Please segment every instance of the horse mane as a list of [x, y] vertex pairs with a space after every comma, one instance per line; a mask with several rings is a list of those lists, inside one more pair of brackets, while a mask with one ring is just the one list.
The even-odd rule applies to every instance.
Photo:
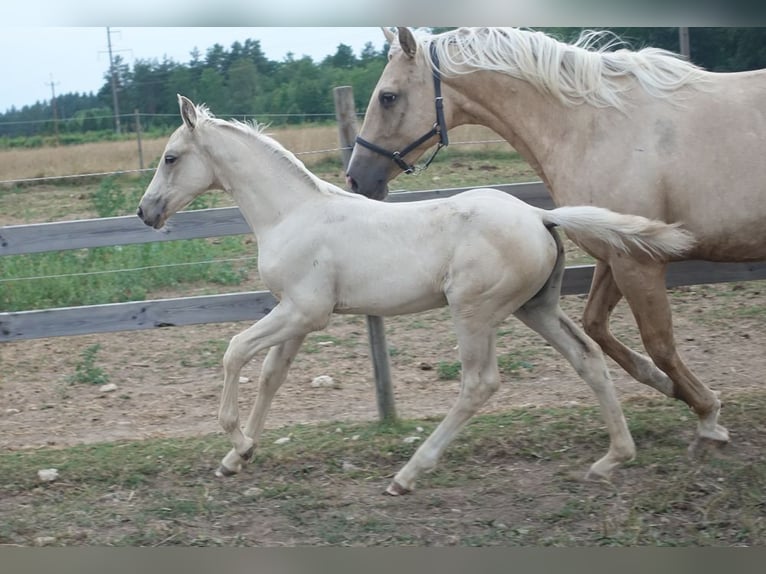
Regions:
[[598, 107], [624, 108], [623, 94], [631, 87], [632, 82], [625, 82], [625, 78], [632, 78], [649, 94], [658, 98], [666, 98], [683, 86], [700, 84], [705, 79], [705, 71], [671, 51], [648, 47], [635, 52], [624, 48], [612, 51], [614, 47], [624, 43], [611, 32], [584, 31], [573, 45], [562, 42], [541, 32], [514, 28], [483, 28], [461, 28], [436, 35], [418, 31], [416, 35], [426, 55], [431, 44], [435, 46], [440, 63], [440, 72], [447, 77], [480, 70], [489, 70], [504, 73], [528, 82], [544, 93], [550, 94], [566, 105], [589, 104]]
[[268, 151], [284, 162], [287, 168], [321, 190], [325, 189], [331, 186], [313, 174], [295, 154], [286, 148], [266, 132], [269, 124], [261, 124], [254, 120], [243, 121], [235, 119], [227, 120], [216, 118], [203, 103], [196, 106], [198, 121], [233, 130], [247, 137], [255, 140], [265, 145]]

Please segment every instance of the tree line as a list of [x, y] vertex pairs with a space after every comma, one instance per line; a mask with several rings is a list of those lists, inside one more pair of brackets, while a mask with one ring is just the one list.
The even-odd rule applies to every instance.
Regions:
[[[297, 59], [290, 53], [280, 62], [266, 58], [258, 39], [249, 39], [243, 42], [235, 42], [228, 49], [217, 43], [202, 54], [195, 48], [186, 64], [167, 59], [136, 60], [131, 66], [119, 56], [115, 56], [114, 69], [122, 131], [135, 131], [134, 111], [139, 111], [142, 130], [166, 130], [177, 124], [176, 92], [207, 104], [222, 117], [267, 117], [269, 123], [316, 121], [332, 118], [334, 114], [332, 88], [341, 85], [352, 85], [357, 109], [363, 111], [386, 62], [387, 44], [379, 51], [369, 42], [358, 56], [347, 44], [339, 44], [335, 53], [316, 63], [308, 55]], [[64, 93], [51, 100], [37, 102], [0, 113], [0, 141], [29, 142], [56, 134], [63, 141], [83, 141], [83, 133], [99, 138], [115, 132], [111, 69], [104, 73], [104, 83], [97, 93]], [[766, 28], [689, 28], [690, 60], [711, 71], [736, 71], [766, 68]], [[609, 28], [635, 50], [650, 45], [679, 52], [679, 28]], [[561, 40], [572, 43], [582, 28], [540, 28]], [[434, 33], [448, 28], [433, 28]]]

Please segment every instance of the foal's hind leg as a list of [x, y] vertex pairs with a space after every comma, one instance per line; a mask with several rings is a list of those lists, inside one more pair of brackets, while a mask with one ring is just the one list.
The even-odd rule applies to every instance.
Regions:
[[610, 438], [610, 446], [607, 454], [592, 465], [587, 476], [608, 478], [612, 470], [623, 462], [631, 460], [635, 455], [635, 447], [609, 374], [600, 348], [561, 310], [554, 289], [540, 295], [523, 306], [514, 314], [532, 329], [539, 333], [571, 363], [578, 373], [594, 391], [600, 404], [602, 415], [605, 421]]
[[461, 429], [499, 387], [499, 375], [495, 351], [495, 330], [487, 326], [488, 321], [478, 321], [475, 316], [473, 322], [483, 326], [472, 329], [463, 324], [457, 324], [459, 352], [462, 365], [461, 386], [458, 400], [435, 430], [417, 450], [407, 463], [395, 476], [385, 493], [393, 495], [405, 494], [411, 491], [419, 474], [435, 467], [439, 458]]
[[729, 439], [728, 431], [717, 422], [721, 404], [716, 393], [703, 384], [689, 369], [684, 363], [678, 353], [674, 338], [670, 305], [665, 284], [665, 265], [654, 262], [641, 262], [625, 257], [615, 257], [611, 263], [614, 279], [630, 306], [637, 323], [644, 346], [658, 367], [668, 375], [673, 382], [673, 396], [687, 403], [699, 415], [698, 434], [699, 438], [726, 443]]
[[638, 381], [656, 389], [668, 396], [673, 397], [673, 384], [670, 378], [653, 363], [651, 359], [627, 347], [612, 334], [609, 328], [609, 320], [611, 313], [622, 297], [622, 293], [618, 288], [608, 264], [600, 261], [596, 264], [592, 283], [583, 316], [583, 323], [586, 333], [599, 344], [603, 351], [622, 367], [629, 374]]

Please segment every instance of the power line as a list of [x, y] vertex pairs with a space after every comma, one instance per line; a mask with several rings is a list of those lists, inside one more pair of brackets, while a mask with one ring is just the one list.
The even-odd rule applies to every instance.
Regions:
[[55, 139], [56, 145], [59, 145], [59, 137], [58, 118], [56, 97], [55, 90], [55, 86], [60, 82], [53, 82], [53, 74], [50, 75], [51, 81], [45, 84], [51, 86], [51, 101], [52, 113], [54, 128]]

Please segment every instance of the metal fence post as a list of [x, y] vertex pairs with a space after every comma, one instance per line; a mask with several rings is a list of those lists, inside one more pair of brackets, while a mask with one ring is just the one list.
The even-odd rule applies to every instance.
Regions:
[[[368, 336], [374, 373], [379, 417], [383, 421], [392, 421], [396, 419], [395, 403], [391, 378], [388, 352], [383, 319], [377, 316], [366, 316]], [[339, 137], [344, 169], [347, 167], [351, 154], [351, 148], [358, 132], [352, 86], [340, 86], [333, 89], [334, 101], [339, 132]]]

